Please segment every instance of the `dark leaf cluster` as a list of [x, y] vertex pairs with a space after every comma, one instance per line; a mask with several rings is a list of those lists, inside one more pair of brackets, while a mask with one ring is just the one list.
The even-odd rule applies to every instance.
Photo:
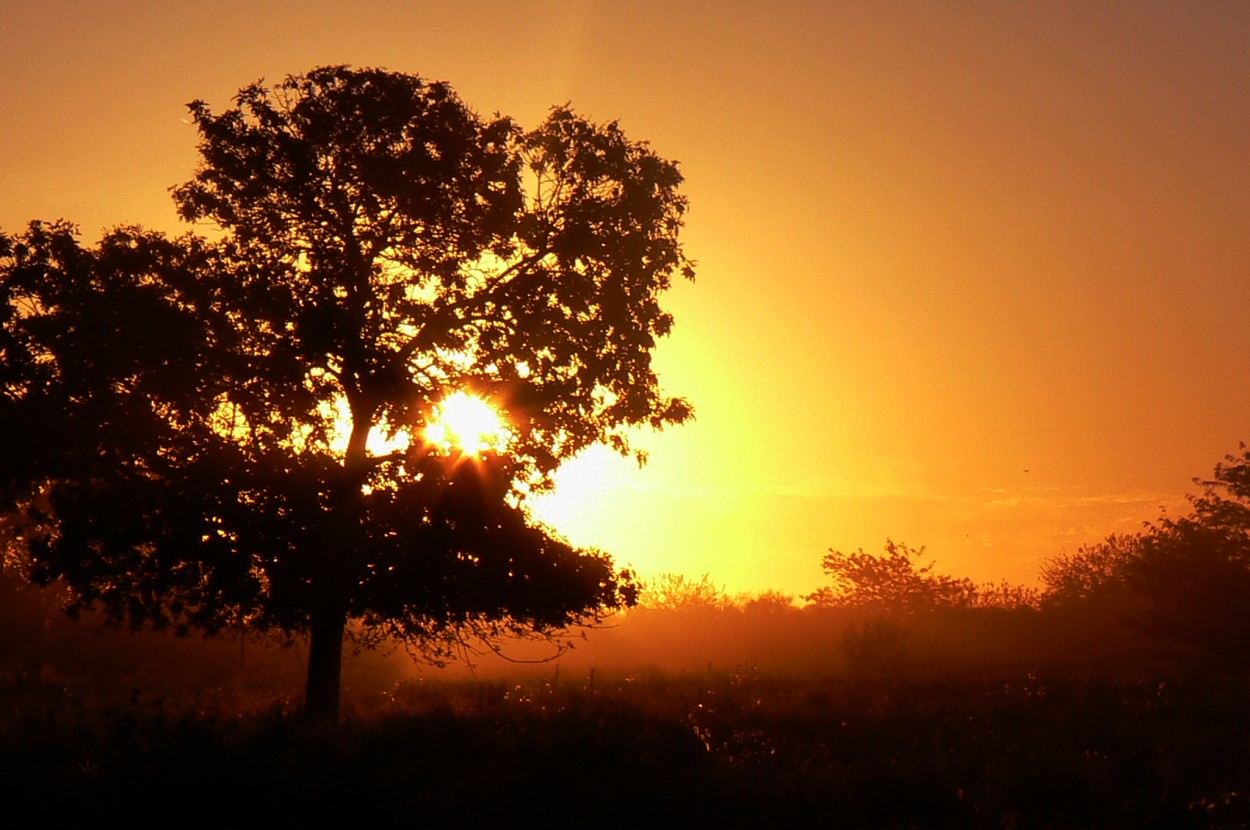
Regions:
[[1191, 513], [1179, 518], [1164, 517], [1137, 534], [1111, 537], [1074, 555], [1052, 558], [1043, 568], [1047, 604], [1059, 606], [1086, 606], [1113, 611], [1133, 628], [1185, 654], [1218, 660], [1223, 665], [1245, 665], [1245, 644], [1250, 635], [1250, 614], [1245, 599], [1250, 596], [1250, 453], [1243, 444], [1238, 454], [1230, 455], [1216, 467], [1212, 479], [1196, 479], [1203, 492], [1191, 499]]
[[822, 568], [833, 584], [821, 588], [804, 598], [817, 606], [860, 608], [893, 614], [911, 615], [941, 608], [971, 607], [978, 602], [978, 587], [967, 578], [956, 578], [932, 572], [935, 562], [917, 565], [925, 555], [925, 548], [914, 549], [887, 539], [883, 555], [874, 555], [861, 550], [849, 553], [831, 550], [822, 560]]

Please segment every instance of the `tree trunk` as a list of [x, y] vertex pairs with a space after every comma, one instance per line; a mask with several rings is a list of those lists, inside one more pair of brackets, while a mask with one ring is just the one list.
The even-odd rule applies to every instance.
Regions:
[[310, 639], [305, 702], [305, 716], [311, 723], [337, 725], [340, 712], [340, 698], [342, 651], [347, 616], [345, 599], [339, 594], [351, 579], [344, 571], [344, 552], [355, 550], [355, 530], [359, 527], [361, 487], [367, 473], [367, 442], [373, 412], [350, 390], [346, 391], [352, 414], [352, 427], [344, 459], [345, 476], [337, 499], [336, 510], [340, 518], [336, 529], [342, 536], [315, 553], [319, 556], [314, 578], [320, 597], [312, 609], [310, 621]]
[[345, 615], [341, 612], [318, 610], [312, 614], [306, 689], [305, 716], [310, 722], [336, 724], [340, 714], [340, 697], [342, 650], [346, 621]]

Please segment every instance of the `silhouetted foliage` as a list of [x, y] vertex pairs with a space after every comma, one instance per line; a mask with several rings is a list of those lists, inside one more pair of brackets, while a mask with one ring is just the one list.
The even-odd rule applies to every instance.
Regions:
[[[317, 718], [336, 714], [342, 641], [349, 619], [368, 637], [396, 636], [436, 659], [465, 637], [554, 631], [634, 601], [634, 585], [602, 554], [576, 550], [526, 519], [524, 496], [548, 486], [560, 462], [595, 442], [628, 452], [627, 428], [681, 423], [692, 413], [685, 401], [660, 395], [651, 350], [673, 323], [658, 301], [673, 277], [694, 275], [677, 241], [686, 205], [677, 168], [611, 124], [594, 124], [559, 106], [529, 133], [503, 117], [480, 119], [444, 84], [380, 70], [322, 67], [270, 87], [251, 84], [219, 116], [200, 100], [189, 105], [201, 136], [199, 172], [174, 192], [182, 216], [217, 226], [219, 242], [122, 228], [83, 248], [68, 224], [40, 225], [0, 243], [0, 425], [18, 446], [6, 460], [0, 496], [29, 523], [17, 537], [40, 581], [62, 579], [74, 590], [76, 607], [97, 607], [130, 624], [212, 631], [239, 625], [309, 634], [308, 709]], [[473, 459], [440, 454], [422, 438], [434, 405], [456, 390], [471, 390], [505, 414], [514, 436], [505, 451]], [[369, 435], [408, 436], [407, 448], [371, 452]]]
[[1202, 486], [1202, 494], [1190, 499], [1194, 518], [1209, 527], [1223, 528], [1236, 533], [1250, 534], [1250, 448], [1241, 442], [1238, 453], [1226, 455], [1225, 460], [1216, 464], [1212, 479], [1195, 478], [1194, 483]]
[[1250, 452], [1243, 443], [1239, 452], [1216, 465], [1212, 479], [1194, 481], [1203, 487], [1201, 495], [1191, 498], [1192, 513], [1181, 519], [1163, 519], [1140, 538], [1140, 552], [1127, 568], [1131, 585], [1147, 605], [1141, 620], [1148, 631], [1192, 651], [1215, 658], [1222, 664], [1243, 666], [1250, 662], [1246, 646], [1250, 639], [1250, 491]]
[[1124, 595], [1128, 588], [1126, 567], [1140, 555], [1140, 536], [1120, 534], [1110, 536], [1098, 544], [1083, 546], [1074, 554], [1062, 554], [1044, 561], [1041, 571], [1045, 602], [1063, 604], [1112, 601]]
[[909, 632], [897, 622], [886, 617], [877, 617], [861, 622], [852, 623], [843, 634], [839, 641], [839, 649], [853, 678], [882, 679], [896, 675], [908, 667], [911, 657], [907, 643]]
[[1037, 589], [1020, 585], [1003, 580], [997, 583], [982, 583], [974, 586], [973, 606], [978, 608], [1008, 610], [1036, 609], [1042, 602], [1042, 593]]
[[966, 607], [974, 604], [978, 588], [969, 580], [933, 573], [934, 562], [918, 567], [916, 563], [926, 554], [924, 548], [914, 549], [887, 539], [884, 555], [873, 555], [860, 550], [850, 553], [831, 550], [822, 560], [822, 568], [833, 582], [832, 586], [823, 587], [804, 598], [819, 606], [842, 606], [873, 609], [907, 615], [947, 607]]
[[642, 585], [639, 597], [640, 606], [648, 609], [677, 611], [704, 610], [726, 610], [733, 606], [733, 600], [705, 574], [696, 580], [679, 573], [663, 573]]
[[1138, 622], [1153, 636], [1177, 644], [1185, 650], [1215, 658], [1220, 665], [1250, 665], [1250, 603], [1250, 537], [1245, 529], [1207, 525], [1198, 517], [1166, 522], [1142, 537], [1139, 557], [1128, 565], [1130, 585], [1145, 605]]
[[[175, 814], [198, 826], [287, 826], [360, 811], [367, 792], [369, 815], [418, 816], [423, 827], [576, 826], [592, 815], [596, 826], [805, 826], [903, 828], [1245, 827], [1250, 811], [1243, 784], [1250, 772], [1250, 720], [1244, 679], [1209, 683], [1186, 677], [1096, 678], [1064, 672], [1012, 670], [930, 679], [843, 682], [826, 678], [782, 681], [746, 672], [552, 682], [533, 678], [505, 683], [415, 681], [398, 686], [351, 722], [334, 742], [303, 726], [280, 706], [206, 710], [198, 701], [131, 698], [86, 707], [75, 696], [0, 692], [0, 768], [6, 784], [6, 817], [34, 816], [53, 825], [98, 823], [101, 809], [133, 826], [166, 826]], [[552, 790], [552, 769], [560, 769], [560, 787]]]
[[757, 594], [747, 594], [738, 596], [734, 599], [744, 613], [755, 615], [762, 614], [767, 615], [788, 614], [796, 610], [795, 599], [793, 595], [774, 590], [767, 590]]
[[1047, 604], [1061, 608], [1082, 607], [1102, 613], [1112, 624], [1125, 623], [1180, 652], [1213, 659], [1215, 667], [1245, 664], [1250, 632], [1250, 521], [1250, 455], [1243, 444], [1239, 455], [1231, 455], [1216, 466], [1212, 480], [1194, 480], [1203, 487], [1201, 495], [1191, 498], [1191, 514], [1178, 519], [1164, 518], [1133, 536], [1114, 536], [1101, 543], [1081, 549], [1076, 555], [1050, 559], [1043, 568]]

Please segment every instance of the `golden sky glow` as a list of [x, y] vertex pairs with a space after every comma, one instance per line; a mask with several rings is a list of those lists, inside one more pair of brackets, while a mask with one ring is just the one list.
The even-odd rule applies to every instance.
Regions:
[[647, 468], [598, 450], [561, 472], [559, 490], [536, 510], [578, 542], [596, 545], [645, 572], [707, 573], [730, 590], [810, 591], [821, 584], [820, 557], [828, 547], [879, 549], [886, 537], [931, 550], [940, 570], [981, 579], [1034, 580], [1040, 560], [1176, 509], [1191, 482], [1250, 435], [1250, 248], [1250, 6], [1241, 3], [541, 2], [381, 3], [284, 2], [191, 4], [16, 1], [5, 5], [5, 48], [0, 51], [0, 228], [16, 232], [31, 218], [74, 220], [93, 241], [104, 227], [128, 222], [178, 232], [168, 188], [192, 176], [197, 135], [183, 104], [202, 97], [220, 111], [240, 85], [329, 63], [373, 65], [449, 81], [472, 106], [535, 125], [550, 105], [569, 101], [587, 117], [619, 120], [626, 133], [681, 161], [691, 205], [685, 240], [699, 277], [669, 294], [677, 328], [656, 354], [663, 386], [696, 405], [695, 423], [638, 441], [652, 456]]

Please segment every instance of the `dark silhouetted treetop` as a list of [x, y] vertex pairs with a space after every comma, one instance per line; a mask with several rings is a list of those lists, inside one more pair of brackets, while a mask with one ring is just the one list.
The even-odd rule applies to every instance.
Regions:
[[564, 458], [595, 442], [628, 450], [626, 427], [682, 422], [691, 412], [685, 401], [660, 395], [650, 353], [673, 322], [658, 301], [674, 275], [694, 274], [677, 241], [686, 206], [676, 165], [629, 141], [616, 124], [595, 125], [559, 107], [534, 131], [523, 132], [507, 118], [479, 119], [445, 86], [386, 71], [326, 67], [289, 79], [272, 91], [256, 84], [239, 92], [237, 107], [215, 116], [202, 101], [191, 105], [201, 133], [204, 164], [193, 180], [174, 191], [182, 213], [189, 220], [207, 219], [227, 230], [241, 262], [238, 302], [252, 304], [255, 314], [286, 321], [272, 336], [315, 383], [340, 389], [359, 428], [402, 428], [451, 390], [470, 387], [486, 394], [506, 412], [518, 435], [509, 452], [512, 471], [537, 487]]
[[1225, 528], [1232, 532], [1250, 535], [1250, 449], [1242, 442], [1237, 453], [1226, 455], [1223, 461], [1216, 464], [1212, 479], [1195, 478], [1194, 483], [1202, 486], [1202, 493], [1190, 499], [1194, 518], [1207, 526]]
[[[551, 631], [633, 601], [635, 586], [602, 554], [578, 550], [529, 522], [523, 503], [565, 459], [595, 442], [629, 453], [628, 430], [679, 423], [692, 415], [686, 401], [662, 395], [650, 355], [673, 322], [659, 301], [674, 277], [694, 275], [677, 239], [686, 207], [677, 168], [612, 125], [591, 123], [562, 106], [530, 132], [501, 117], [480, 119], [446, 85], [383, 70], [322, 67], [275, 84], [246, 86], [225, 113], [192, 103], [203, 160], [193, 179], [173, 191], [183, 217], [217, 226], [216, 242], [119, 228], [93, 248], [81, 246], [69, 225], [39, 225], [0, 241], [0, 424], [22, 439], [0, 483], [10, 509], [25, 510], [30, 528], [21, 541], [42, 579], [64, 578], [84, 605], [102, 605], [116, 620], [210, 630], [239, 624], [311, 634], [308, 709], [323, 718], [336, 712], [341, 642], [349, 619], [374, 635], [399, 635], [435, 657], [466, 636]], [[486, 400], [508, 420], [507, 448], [471, 459], [441, 450], [423, 438], [438, 402], [464, 389]]]
[[1135, 535], [1111, 537], [1072, 556], [1060, 556], [1048, 561], [1043, 570], [1047, 603], [1112, 611], [1134, 631], [1147, 633], [1170, 649], [1220, 660], [1219, 665], [1246, 666], [1250, 634], [1250, 470], [1250, 454], [1243, 444], [1238, 455], [1229, 455], [1216, 467], [1212, 479], [1194, 479], [1203, 488], [1201, 494], [1190, 498], [1191, 512], [1180, 518], [1163, 517]]
[[1097, 544], [1082, 546], [1075, 554], [1061, 554], [1044, 561], [1041, 571], [1041, 578], [1044, 586], [1043, 599], [1048, 604], [1066, 605], [1091, 602], [1118, 602], [1126, 596], [1128, 589], [1128, 566], [1140, 556], [1140, 537], [1136, 535], [1116, 534]]
[[1143, 605], [1135, 622], [1148, 633], [1192, 653], [1218, 657], [1221, 661], [1243, 668], [1250, 663], [1250, 604], [1250, 534], [1225, 525], [1212, 525], [1191, 517], [1161, 524], [1142, 535], [1138, 556], [1127, 565], [1128, 584]]
[[1250, 452], [1243, 443], [1237, 454], [1230, 454], [1215, 467], [1212, 479], [1194, 479], [1202, 488], [1201, 494], [1191, 498], [1192, 513], [1180, 519], [1163, 518], [1140, 535], [1137, 554], [1125, 567], [1129, 585], [1145, 604], [1140, 621], [1145, 630], [1190, 652], [1214, 657], [1243, 669], [1250, 661], [1250, 601], [1250, 477]]
[[641, 586], [639, 603], [641, 608], [668, 611], [717, 610], [727, 610], [734, 607], [734, 600], [713, 582], [708, 574], [704, 574], [697, 580], [678, 573], [661, 573], [652, 580]]
[[907, 615], [949, 607], [969, 607], [977, 603], [977, 588], [970, 580], [933, 573], [934, 561], [918, 567], [916, 563], [926, 554], [924, 548], [914, 549], [887, 539], [884, 555], [873, 555], [860, 550], [848, 553], [831, 550], [822, 560], [822, 568], [834, 583], [806, 596], [806, 600], [818, 606], [867, 608], [883, 612]]

